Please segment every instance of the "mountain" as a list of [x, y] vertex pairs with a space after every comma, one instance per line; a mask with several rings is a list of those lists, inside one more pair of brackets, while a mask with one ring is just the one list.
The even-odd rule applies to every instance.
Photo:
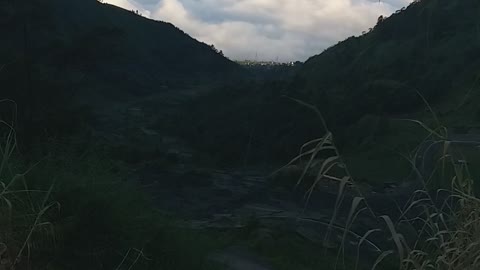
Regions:
[[[352, 164], [358, 164], [360, 177], [383, 179], [400, 167], [409, 168], [401, 154], [408, 153], [426, 137], [420, 126], [396, 119], [418, 119], [436, 126], [420, 95], [432, 106], [442, 124], [447, 125], [452, 133], [474, 130], [480, 123], [480, 111], [477, 104], [480, 100], [480, 94], [478, 82], [480, 66], [480, 2], [475, 0], [450, 1], [442, 0], [422, 0], [414, 3], [387, 18], [381, 17], [376, 25], [359, 37], [351, 37], [327, 49], [304, 63], [291, 81], [278, 82], [266, 85], [248, 86], [244, 90], [219, 91], [193, 106], [192, 123], [189, 127], [203, 130], [202, 135], [192, 130], [183, 133], [196, 134], [193, 139], [194, 144], [213, 150], [215, 155], [225, 152], [221, 160], [234, 160], [251, 163], [280, 161], [284, 163], [297, 154], [302, 143], [323, 135], [320, 121], [313, 112], [281, 96], [290, 96], [315, 105], [322, 112], [347, 161], [353, 160]], [[215, 104], [216, 111], [206, 110]]]
[[199, 42], [169, 23], [151, 20], [129, 11], [93, 0], [30, 0], [26, 1], [0, 1], [0, 31], [1, 35], [0, 50], [0, 99], [7, 98], [15, 100], [22, 112], [30, 118], [42, 118], [49, 123], [52, 118], [64, 118], [65, 124], [75, 122], [64, 115], [79, 115], [71, 111], [72, 101], [80, 101], [88, 106], [96, 104], [102, 105], [102, 100], [129, 99], [133, 96], [137, 96], [196, 83], [234, 80], [245, 75], [244, 70], [240, 66], [226, 58], [212, 46]]
[[[3, 49], [2, 59], [4, 63], [20, 58], [23, 52], [22, 48], [26, 37], [33, 61], [40, 62], [48, 60], [58, 68], [82, 70], [83, 72], [96, 73], [98, 77], [106, 77], [105, 80], [126, 76], [130, 80], [137, 81], [140, 73], [146, 86], [152, 80], [175, 77], [215, 75], [238, 71], [238, 66], [221, 55], [208, 45], [197, 41], [169, 23], [150, 20], [134, 13], [108, 4], [103, 4], [94, 0], [80, 1], [82, 0], [62, 1], [31, 0], [21, 4], [13, 1], [3, 4], [4, 13], [8, 14], [2, 23], [2, 35], [11, 43], [7, 50]], [[24, 27], [27, 34], [24, 38]]]
[[480, 2], [475, 0], [450, 1], [442, 0], [423, 0], [416, 1], [406, 8], [386, 18], [380, 17], [376, 26], [362, 36], [349, 38], [311, 58], [304, 65], [291, 89], [301, 96], [308, 97], [338, 124], [347, 125], [359, 120], [365, 114], [388, 114], [392, 115], [410, 112], [420, 109], [423, 103], [417, 92], [421, 93], [432, 105], [449, 99], [447, 103], [440, 106], [439, 110], [445, 113], [450, 112], [457, 107], [465, 107], [464, 101], [474, 102], [475, 97], [471, 96], [464, 100], [472, 87], [478, 89], [477, 79], [480, 66]]

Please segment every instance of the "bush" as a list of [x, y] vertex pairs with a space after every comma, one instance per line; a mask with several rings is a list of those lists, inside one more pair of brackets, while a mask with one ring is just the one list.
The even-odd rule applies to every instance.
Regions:
[[[324, 181], [338, 182], [339, 190], [325, 239], [327, 244], [334, 232], [341, 236], [337, 259], [341, 259], [341, 254], [345, 254], [349, 242], [357, 244], [357, 267], [361, 251], [369, 249], [369, 254], [376, 254], [376, 258], [372, 263], [372, 270], [381, 266], [385, 269], [415, 270], [432, 269], [443, 270], [478, 269], [480, 265], [480, 201], [476, 196], [473, 176], [470, 172], [468, 163], [458, 160], [450, 149], [452, 144], [446, 137], [446, 128], [437, 123], [439, 127], [431, 128], [421, 122], [412, 120], [430, 133], [425, 141], [430, 140], [443, 146], [434, 157], [436, 161], [432, 170], [426, 170], [419, 166], [418, 159], [423, 153], [420, 146], [410, 161], [416, 182], [410, 197], [403, 206], [399, 206], [398, 214], [389, 210], [387, 214], [380, 214], [371, 196], [367, 196], [354, 179], [337, 148], [332, 134], [326, 126], [327, 134], [323, 137], [305, 144], [300, 154], [289, 165], [304, 159], [310, 160], [304, 168], [306, 173], [314, 169], [317, 177], [311, 184], [307, 194], [308, 199], [317, 187]], [[356, 223], [363, 221], [369, 224], [360, 234], [357, 230]], [[348, 203], [352, 204], [346, 213], [341, 210]], [[323, 160], [321, 166], [316, 165], [319, 155]], [[324, 152], [331, 153], [329, 158], [323, 159]], [[299, 101], [301, 103], [317, 111], [314, 107]], [[305, 172], [299, 180], [304, 181]], [[381, 203], [387, 203], [385, 197]], [[394, 260], [386, 260], [391, 256]], [[345, 225], [339, 227], [340, 223]]]
[[[216, 266], [209, 262], [207, 256], [216, 246], [217, 240], [213, 240], [209, 235], [186, 228], [179, 230], [176, 218], [158, 214], [153, 203], [139, 185], [128, 180], [121, 164], [114, 163], [98, 149], [54, 143], [50, 143], [43, 149], [48, 149], [47, 154], [35, 164], [30, 164], [24, 160], [16, 149], [16, 139], [14, 129], [8, 125], [0, 149], [0, 256], [0, 269], [25, 269], [33, 265], [37, 269], [130, 269], [134, 266], [138, 269], [215, 269]], [[31, 160], [37, 151], [32, 151], [29, 155]]]

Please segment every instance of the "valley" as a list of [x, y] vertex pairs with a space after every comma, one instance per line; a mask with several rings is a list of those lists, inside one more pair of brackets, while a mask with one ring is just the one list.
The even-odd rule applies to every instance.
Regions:
[[0, 270], [29, 269], [313, 270], [326, 269], [474, 270], [480, 267], [478, 257], [480, 131], [478, 71], [480, 67], [480, 4], [475, 1], [422, 0], [380, 20], [370, 30], [328, 48], [304, 62], [232, 61], [214, 46], [196, 40], [171, 23], [152, 20], [133, 12], [95, 0], [50, 1], [31, 0], [0, 3], [0, 155]]

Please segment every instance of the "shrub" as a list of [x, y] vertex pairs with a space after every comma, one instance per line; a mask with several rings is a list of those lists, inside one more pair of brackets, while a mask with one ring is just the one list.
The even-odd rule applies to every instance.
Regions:
[[[359, 251], [368, 249], [377, 256], [371, 269], [377, 269], [382, 263], [385, 268], [389, 256], [397, 259], [396, 267], [401, 270], [413, 270], [434, 269], [443, 270], [478, 269], [480, 265], [480, 202], [475, 193], [474, 182], [467, 163], [458, 161], [451, 153], [452, 142], [446, 138], [447, 131], [433, 114], [438, 127], [432, 129], [420, 121], [408, 120], [418, 124], [430, 133], [426, 139], [442, 146], [431, 171], [422, 170], [418, 162], [421, 152], [420, 147], [409, 160], [416, 180], [416, 187], [403, 207], [399, 207], [398, 214], [379, 214], [353, 178], [350, 173], [339, 152], [332, 135], [318, 110], [313, 106], [297, 100], [301, 104], [314, 110], [320, 117], [327, 132], [324, 137], [308, 142], [303, 146], [300, 154], [288, 166], [302, 160], [308, 161], [298, 183], [302, 183], [311, 169], [315, 170], [316, 177], [307, 192], [307, 199], [311, 196], [318, 185], [324, 181], [337, 182], [339, 190], [325, 239], [326, 245], [335, 231], [342, 236], [337, 258], [341, 262], [341, 254], [345, 254], [347, 243], [353, 239], [357, 246], [357, 256], [361, 256]], [[355, 223], [362, 218], [371, 220], [370, 227], [361, 232], [355, 231]], [[341, 209], [348, 201], [352, 204], [347, 212], [341, 213]], [[341, 214], [345, 214], [343, 226], [339, 226]], [[324, 152], [330, 153], [330, 158], [324, 158]], [[444, 179], [450, 180], [446, 186]], [[319, 167], [318, 160], [322, 160]]]
[[[176, 218], [158, 213], [148, 194], [136, 183], [129, 181], [122, 169], [122, 164], [116, 164], [95, 147], [75, 146], [49, 142], [44, 148], [47, 152], [37, 164], [29, 165], [16, 149], [16, 137], [13, 127], [4, 122], [0, 123], [5, 128], [0, 147], [0, 269], [81, 269], [153, 269], [202, 269], [215, 269], [216, 265], [210, 262], [206, 256], [216, 247], [216, 241], [202, 231], [195, 231], [187, 228], [179, 230]], [[29, 154], [29, 159], [35, 159], [36, 151], [32, 150]]]

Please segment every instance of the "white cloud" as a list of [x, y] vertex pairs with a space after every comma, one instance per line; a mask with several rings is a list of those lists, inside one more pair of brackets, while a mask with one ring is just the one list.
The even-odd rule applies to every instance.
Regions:
[[357, 35], [373, 26], [380, 15], [388, 15], [404, 6], [408, 5], [409, 0], [384, 0], [380, 1], [372, 0], [137, 0], [106, 0], [110, 3], [129, 9], [137, 9], [143, 14], [153, 19], [171, 22], [192, 36], [206, 43], [213, 44], [232, 59], [253, 59], [257, 54], [259, 59], [268, 60], [275, 60], [278, 56], [279, 61], [305, 60], [310, 56], [320, 53], [324, 49], [351, 35]]

